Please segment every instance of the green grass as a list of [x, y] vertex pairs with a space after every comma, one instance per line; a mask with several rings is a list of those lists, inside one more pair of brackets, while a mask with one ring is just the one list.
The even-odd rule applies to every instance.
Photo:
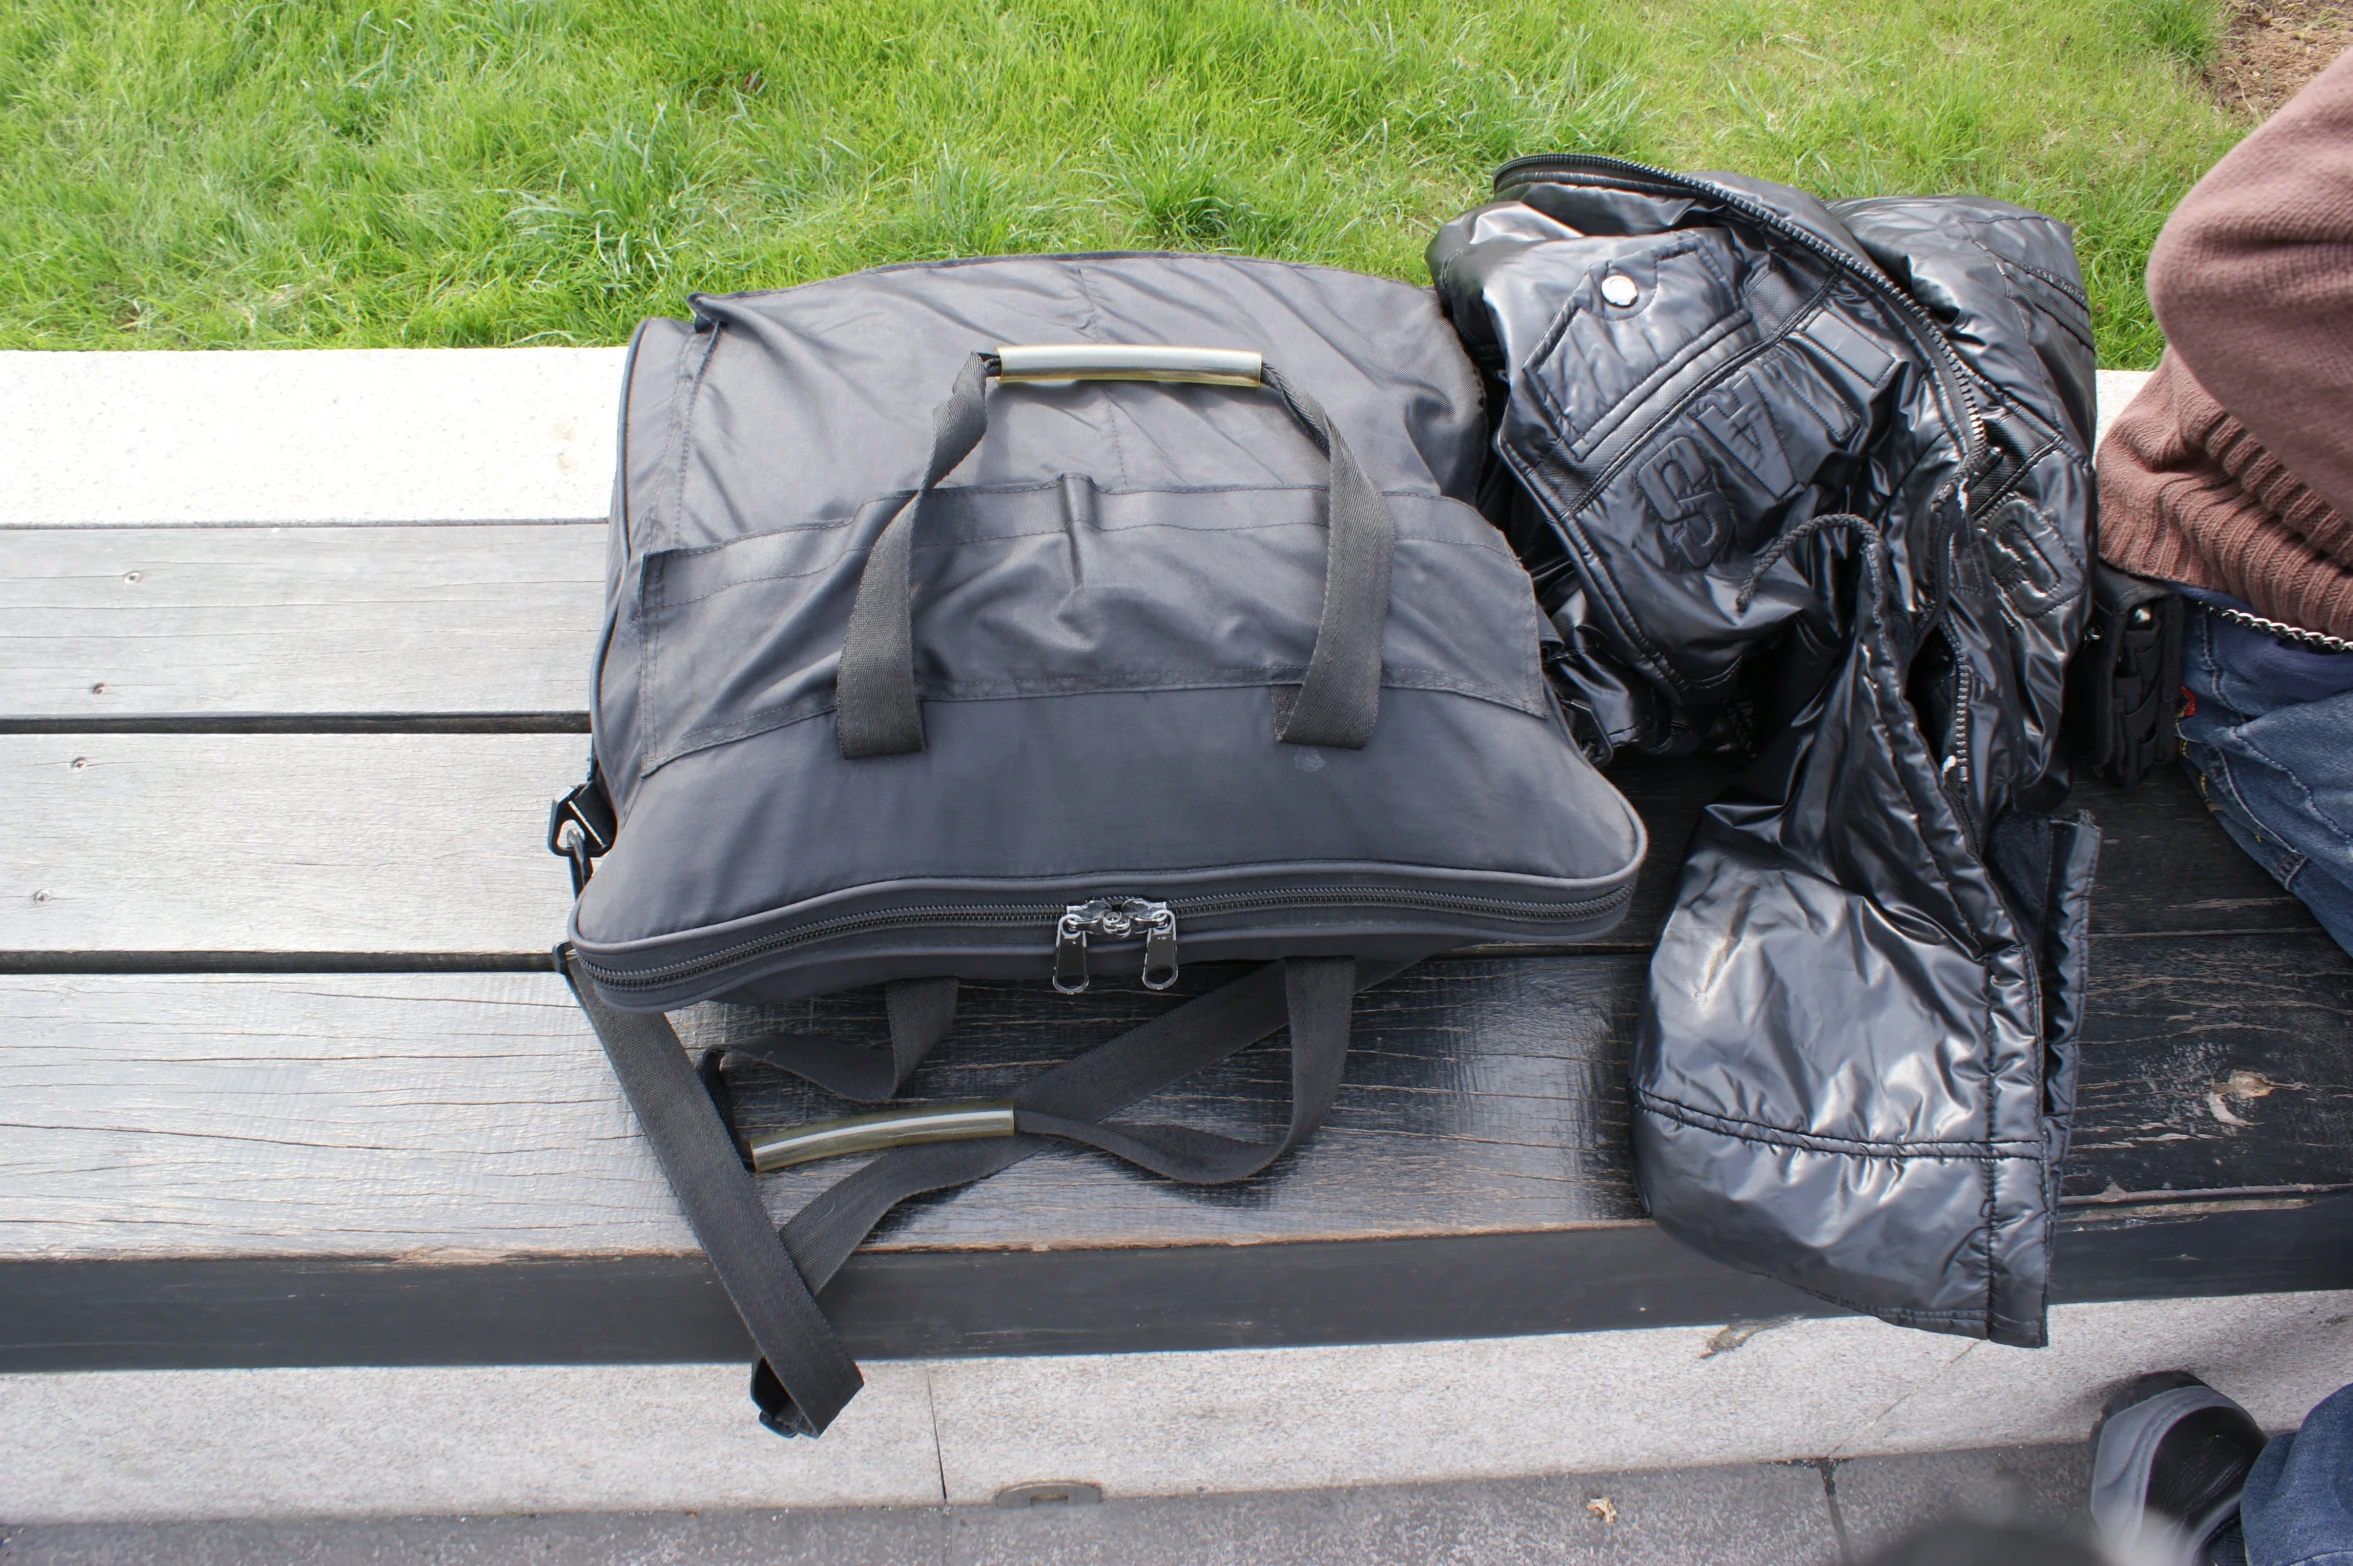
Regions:
[[2141, 294], [2141, 265], [2166, 211], [2245, 128], [2211, 105], [2191, 74], [2215, 47], [2211, 0], [1420, 0], [1312, 5], [1253, 0], [248, 0], [13, 0], [0, 14], [0, 347], [614, 343], [644, 314], [679, 313], [684, 292], [780, 286], [882, 262], [1007, 251], [1133, 247], [1229, 248], [1423, 279], [1420, 253], [1434, 225], [1479, 199], [1493, 164], [1524, 151], [1597, 149], [1678, 167], [1738, 169], [1831, 194], [1976, 190], [2031, 204], [2076, 224], [2106, 364], [2149, 365], [2161, 344]]

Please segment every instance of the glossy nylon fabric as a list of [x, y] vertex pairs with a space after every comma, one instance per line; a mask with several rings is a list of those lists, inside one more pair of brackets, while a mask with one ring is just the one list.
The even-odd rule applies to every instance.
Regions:
[[[595, 751], [621, 824], [573, 913], [576, 948], [611, 1004], [645, 1011], [712, 997], [778, 999], [906, 977], [1045, 978], [1052, 969], [1053, 921], [903, 923], [932, 907], [1052, 906], [1108, 896], [1206, 900], [1236, 911], [1186, 915], [1177, 933], [1183, 961], [1316, 955], [1405, 958], [1469, 940], [1575, 938], [1613, 923], [1643, 849], [1640, 821], [1574, 744], [1541, 668], [1546, 631], [1525, 569], [1473, 504], [1485, 436], [1477, 377], [1429, 291], [1343, 272], [1226, 256], [1031, 256], [887, 268], [775, 293], [696, 298], [693, 322], [648, 322], [633, 347], [623, 407], [607, 627], [595, 676]], [[1277, 721], [1315, 653], [1326, 582], [1330, 459], [1273, 388], [1101, 381], [988, 385], [984, 435], [923, 499], [908, 564], [922, 750], [847, 759], [836, 744], [835, 685], [852, 604], [874, 545], [927, 476], [938, 408], [976, 355], [1007, 344], [1135, 344], [1256, 350], [1344, 441], [1394, 521], [1377, 718], [1363, 748], [1280, 744]], [[1141, 938], [1095, 948], [1093, 972], [1138, 972]], [[1440, 911], [1346, 898], [1373, 883], [1449, 904]], [[813, 925], [860, 928], [757, 959]]]
[[1599, 159], [1563, 159], [1499, 176], [1497, 201], [1445, 226], [1429, 250], [1440, 293], [1488, 383], [1499, 469], [1482, 502], [1513, 539], [1567, 648], [1558, 666], [1594, 748], [1719, 753], [1748, 763], [1731, 790], [1702, 814], [1653, 966], [1632, 1072], [1635, 1174], [1660, 1225], [1706, 1253], [1891, 1321], [2018, 1344], [2042, 1343], [2059, 1168], [2072, 1102], [2095, 828], [2045, 815], [2066, 787], [2055, 749], [2065, 660], [2082, 626], [2091, 511], [2092, 343], [2070, 236], [2055, 220], [1989, 199], [1905, 198], [1833, 203], [1736, 175], [1674, 176]]

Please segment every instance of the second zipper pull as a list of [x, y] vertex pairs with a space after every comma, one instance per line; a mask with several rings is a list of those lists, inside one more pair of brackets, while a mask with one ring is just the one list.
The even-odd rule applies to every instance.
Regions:
[[1054, 989], [1065, 994], [1083, 993], [1089, 986], [1088, 951], [1090, 937], [1098, 934], [1117, 941], [1141, 932], [1145, 939], [1143, 983], [1155, 991], [1171, 988], [1178, 976], [1176, 916], [1166, 902], [1130, 897], [1105, 897], [1067, 906], [1056, 927], [1053, 978]]

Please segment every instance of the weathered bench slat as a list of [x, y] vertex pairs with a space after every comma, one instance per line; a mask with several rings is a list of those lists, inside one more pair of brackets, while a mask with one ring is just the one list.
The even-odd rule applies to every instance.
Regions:
[[[257, 953], [248, 966], [330, 966], [324, 955], [472, 954], [535, 959], [560, 938], [571, 898], [567, 876], [542, 846], [547, 802], [580, 777], [587, 739], [567, 734], [83, 734], [0, 734], [0, 840], [10, 843], [9, 883], [0, 899], [0, 965], [24, 965], [23, 954], [89, 954], [86, 967], [170, 967], [168, 953]], [[2182, 777], [2167, 771], [2128, 794], [2086, 785], [2078, 793], [2108, 832], [2094, 925], [2103, 934], [2178, 934], [2315, 928], [2303, 906], [2229, 846]], [[1630, 950], [1656, 939], [1695, 813], [1730, 777], [1710, 764], [1633, 762], [1611, 772], [1651, 825], [1653, 849], [1633, 908], [1604, 944]]]
[[[0, 980], [10, 1046], [0, 1055], [0, 1186], [9, 1192], [0, 1256], [48, 1259], [239, 1253], [439, 1257], [674, 1252], [692, 1248], [585, 1026], [553, 974], [224, 976], [20, 976]], [[1623, 1067], [1641, 991], [1639, 956], [1433, 961], [1364, 999], [1346, 1084], [1322, 1134], [1278, 1176], [1191, 1192], [1080, 1151], [1047, 1155], [962, 1194], [909, 1205], [877, 1240], [881, 1250], [1070, 1248], [1224, 1244], [1574, 1229], [1639, 1220], [1624, 1161]], [[2353, 1187], [2353, 1065], [2340, 1046], [2353, 1005], [2353, 965], [2321, 935], [2102, 942], [2068, 1194], [2092, 1206], [2171, 1193], [2293, 1193]], [[1107, 987], [1080, 1005], [1045, 1007], [1024, 987], [973, 987], [954, 1038], [909, 1086], [913, 1098], [984, 1098], [1169, 1003], [1135, 989]], [[1158, 1101], [1173, 1116], [1242, 1134], [1280, 1126], [1286, 1057], [1263, 1049], [1196, 1076]], [[863, 991], [770, 1012], [705, 1007], [681, 1016], [683, 1036], [698, 1048], [784, 1025], [834, 1037], [879, 1037], [878, 997]], [[747, 1126], [791, 1124], [841, 1108], [784, 1074], [748, 1063], [736, 1073]], [[838, 1176], [838, 1163], [771, 1177], [763, 1185], [781, 1214]]]
[[2353, 981], [2353, 960], [2317, 929], [2303, 933], [2098, 941], [2075, 1127], [2061, 1187], [2071, 1198], [2094, 1202], [2132, 1192], [2353, 1187]]
[[[603, 504], [576, 475], [475, 512], [458, 509], [468, 489], [435, 498], [414, 484], [439, 480], [446, 460], [472, 483], [467, 457], [434, 454], [451, 443], [524, 444], [537, 437], [502, 400], [557, 373], [543, 364], [461, 354], [389, 357], [410, 389], [374, 393], [307, 437], [398, 448], [373, 460], [408, 475], [401, 485], [365, 484], [313, 493], [303, 485], [345, 485], [347, 456], [236, 494], [294, 492], [281, 501], [289, 516], [361, 514], [385, 527], [15, 527], [33, 517], [117, 516], [125, 505], [114, 484], [122, 460], [147, 461], [145, 452], [116, 453], [100, 488], [60, 492], [42, 513], [29, 492], [0, 499], [0, 720], [122, 719], [580, 712], [601, 595], [603, 527], [399, 527], [407, 517], [593, 515]], [[146, 413], [189, 425], [175, 439], [223, 464], [254, 459], [237, 444], [266, 438], [243, 428], [221, 429], [207, 404]], [[565, 364], [573, 403], [609, 402], [617, 370], [601, 350]], [[312, 386], [308, 354], [286, 367], [267, 354], [245, 356], [278, 391], [247, 390], [233, 407]], [[370, 427], [359, 412], [408, 396], [433, 400], [438, 423]], [[181, 507], [160, 519], [208, 518], [220, 505], [174, 479], [139, 505]], [[221, 377], [220, 365], [189, 370], [139, 356], [141, 364], [82, 366], [85, 375]], [[606, 462], [610, 452], [585, 441], [564, 460]], [[2108, 392], [2139, 377], [2104, 371]], [[509, 467], [510, 480], [531, 468], [528, 452]]]
[[[1411, 1341], [1704, 1324], [1836, 1313], [1818, 1300], [1706, 1260], [1645, 1224], [1579, 1230], [1345, 1242], [858, 1254], [821, 1298], [852, 1351], [873, 1358], [1099, 1353]], [[0, 1262], [0, 1372], [312, 1365], [610, 1364], [749, 1360], [749, 1345], [709, 1266], [699, 1254], [449, 1263], [322, 1258]], [[2353, 1288], [2353, 1253], [2342, 1244], [2353, 1195], [2285, 1200], [2146, 1204], [2129, 1212], [2077, 1210], [2061, 1221], [2053, 1303]]]
[[624, 351], [620, 349], [525, 348], [478, 350], [312, 350], [229, 353], [0, 353], [0, 466], [11, 478], [0, 498], [0, 526], [579, 520], [605, 515], [613, 470], [615, 411]]
[[[13, 1197], [0, 1237], [0, 1370], [330, 1363], [612, 1362], [739, 1357], [743, 1341], [552, 975], [0, 981], [0, 1003], [26, 1027], [0, 1069], [0, 1175]], [[1187, 1193], [1083, 1153], [1048, 1155], [968, 1191], [911, 1204], [830, 1290], [827, 1302], [857, 1350], [875, 1355], [1084, 1352], [1496, 1335], [1823, 1313], [1821, 1304], [1704, 1261], [1637, 1221], [1621, 1173], [1620, 1061], [1637, 960], [1597, 957], [1439, 963], [1367, 1001], [1351, 1075], [1324, 1135], [1270, 1181]], [[2090, 1040], [2074, 1190], [2061, 1235], [2057, 1297], [2077, 1300], [2353, 1286], [2344, 1124], [2353, 1089], [2336, 1039], [2353, 985], [2323, 936], [2288, 938], [2277, 994], [2234, 1001], [2246, 953], [2129, 940], [2105, 990], [2124, 998]], [[915, 1084], [922, 1094], [979, 1092], [1160, 1002], [1134, 993], [1099, 997], [1094, 1016], [1043, 1028], [1017, 994], [977, 994], [965, 1037]], [[1169, 1096], [1172, 1112], [1232, 1129], [1271, 1119], [1281, 1058], [1264, 1051]], [[748, 1119], [809, 1113], [811, 1095], [754, 1071], [743, 1094]], [[779, 1212], [838, 1170], [767, 1182]], [[704, 1015], [688, 1026], [704, 1042], [752, 1019]], [[857, 998], [829, 1004], [828, 1024], [875, 1022]], [[2190, 1007], [2212, 1024], [2185, 1038], [2161, 1030]]]
[[[398, 975], [289, 977], [18, 977], [0, 981], [15, 1047], [0, 1055], [0, 1119], [17, 1124], [0, 1147], [0, 1185], [11, 1193], [0, 1255], [242, 1253], [475, 1255], [676, 1251], [693, 1248], [583, 1020], [555, 975]], [[1092, 1154], [1049, 1155], [925, 1213], [894, 1245], [1003, 1247], [1214, 1243], [1560, 1227], [1639, 1219], [1614, 1142], [1623, 1129], [1618, 1090], [1605, 1080], [1636, 998], [1640, 961], [1613, 957], [1505, 964], [1490, 984], [1432, 969], [1367, 1001], [1350, 1088], [1292, 1177], [1202, 1195], [1127, 1172]], [[1112, 990], [1044, 1016], [1026, 991], [978, 991], [965, 1008], [957, 1041], [917, 1086], [930, 1097], [986, 1094], [1166, 1006], [1160, 997]], [[1280, 1116], [1282, 1058], [1268, 1053], [1203, 1075], [1169, 1100], [1176, 1114], [1247, 1133]], [[779, 1073], [748, 1072], [746, 1115], [769, 1125], [840, 1111]], [[682, 1020], [698, 1045], [765, 1026], [757, 1015], [708, 1007]], [[849, 1167], [832, 1164], [764, 1182], [783, 1213]], [[865, 995], [819, 1008], [857, 1037], [878, 1026]]]
[[584, 718], [589, 661], [601, 617], [606, 529], [601, 525], [336, 528], [0, 528], [0, 723], [27, 718], [113, 723], [126, 719], [317, 716], [332, 722], [356, 715], [569, 713]]
[[547, 803], [584, 770], [586, 737], [566, 734], [305, 735], [42, 734], [0, 736], [0, 840], [8, 843], [8, 893], [0, 902], [0, 951], [63, 953], [254, 952], [256, 968], [282, 953], [545, 953], [562, 935], [571, 892], [561, 866], [543, 847]]

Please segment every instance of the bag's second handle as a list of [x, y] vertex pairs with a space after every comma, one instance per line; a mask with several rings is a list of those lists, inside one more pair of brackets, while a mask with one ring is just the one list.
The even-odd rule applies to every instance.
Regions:
[[1114, 344], [1006, 347], [969, 356], [948, 399], [935, 410], [934, 445], [922, 484], [884, 529], [867, 557], [850, 615], [837, 681], [837, 741], [850, 759], [913, 753], [925, 748], [915, 684], [911, 592], [911, 550], [926, 496], [976, 447], [986, 430], [986, 383], [992, 375], [1010, 381], [1113, 379], [1265, 386], [1331, 461], [1329, 521], [1324, 595], [1315, 646], [1297, 695], [1277, 704], [1277, 739], [1284, 743], [1360, 750], [1369, 742], [1377, 716], [1395, 526], [1385, 499], [1319, 405], [1252, 352]]

